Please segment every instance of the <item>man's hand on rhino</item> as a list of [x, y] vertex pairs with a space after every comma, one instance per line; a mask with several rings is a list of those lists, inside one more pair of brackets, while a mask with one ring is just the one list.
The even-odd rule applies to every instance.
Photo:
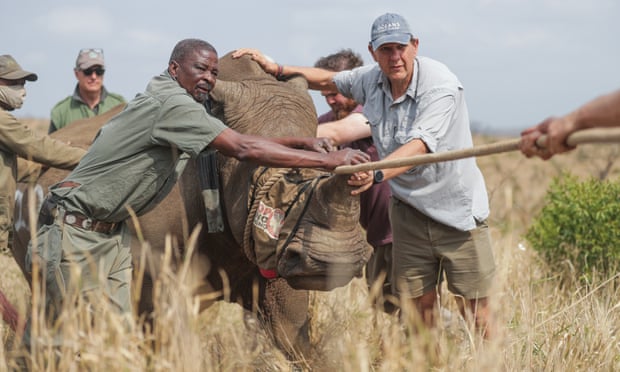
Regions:
[[330, 152], [336, 150], [336, 146], [335, 148], [334, 143], [330, 138], [324, 137], [317, 137], [319, 138], [314, 138], [309, 147], [308, 150], [324, 153]]
[[241, 48], [234, 51], [232, 55], [233, 58], [239, 58], [244, 55], [248, 55], [262, 67], [264, 71], [272, 75], [276, 76], [278, 73], [278, 64], [273, 61], [269, 59], [264, 55], [259, 50], [250, 48]]
[[346, 149], [340, 150], [327, 153], [326, 155], [328, 158], [328, 166], [325, 168], [328, 170], [332, 170], [341, 165], [354, 165], [369, 162], [370, 160], [370, 156], [362, 151], [348, 148]]

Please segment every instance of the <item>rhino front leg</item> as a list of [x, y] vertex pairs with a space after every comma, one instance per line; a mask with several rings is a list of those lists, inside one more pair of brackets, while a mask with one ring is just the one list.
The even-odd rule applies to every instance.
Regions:
[[264, 281], [265, 289], [262, 305], [264, 320], [273, 331], [275, 340], [278, 346], [290, 356], [299, 355], [308, 355], [310, 345], [309, 338], [309, 320], [308, 316], [309, 294], [307, 290], [296, 290], [289, 286], [285, 279], [279, 278]]

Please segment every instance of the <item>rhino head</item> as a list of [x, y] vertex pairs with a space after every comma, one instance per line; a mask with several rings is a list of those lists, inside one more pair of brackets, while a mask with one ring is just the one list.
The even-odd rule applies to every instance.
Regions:
[[[352, 277], [360, 275], [363, 267], [370, 257], [371, 249], [366, 243], [359, 222], [359, 198], [350, 195], [351, 188], [347, 185], [346, 176], [329, 175], [319, 169], [290, 170], [292, 174], [302, 172], [302, 179], [312, 184], [309, 194], [304, 197], [303, 212], [283, 224], [291, 227], [280, 232], [275, 244], [273, 257], [269, 257], [269, 269], [276, 269], [279, 276], [286, 278], [293, 288], [326, 290], [347, 284]], [[278, 81], [247, 56], [235, 60], [228, 54], [220, 59], [220, 71], [218, 80], [211, 94], [213, 113], [230, 127], [242, 133], [275, 137], [280, 136], [315, 136], [317, 123], [316, 112], [304, 78], [298, 77], [285, 81]], [[242, 163], [233, 158], [220, 156], [218, 160], [223, 202], [228, 225], [234, 239], [245, 249], [249, 259], [261, 266], [260, 254], [247, 251], [247, 243], [243, 238], [247, 228], [250, 209], [249, 195], [255, 186], [257, 166], [247, 163]], [[289, 174], [281, 184], [278, 192], [271, 192], [273, 199], [285, 194], [288, 187], [299, 187], [299, 181]]]

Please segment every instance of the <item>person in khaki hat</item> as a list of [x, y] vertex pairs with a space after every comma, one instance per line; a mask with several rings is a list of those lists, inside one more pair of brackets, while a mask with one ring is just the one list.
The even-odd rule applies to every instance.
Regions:
[[[410, 306], [402, 306], [402, 317], [416, 325], [421, 318], [426, 326], [434, 326], [439, 313], [437, 298], [444, 278], [450, 291], [455, 294], [461, 314], [472, 316], [478, 329], [487, 337], [492, 334], [492, 320], [488, 298], [492, 290], [495, 266], [488, 226], [489, 204], [484, 178], [473, 157], [455, 161], [400, 168], [378, 169], [351, 177], [348, 184], [359, 187], [352, 194], [364, 192], [374, 184], [388, 181], [392, 192], [390, 215], [393, 237], [392, 255], [394, 288], [401, 302], [408, 302]], [[310, 89], [335, 91], [360, 103], [369, 125], [361, 132], [372, 137], [381, 159], [392, 159], [473, 147], [473, 143], [463, 85], [445, 64], [418, 54], [419, 39], [414, 36], [407, 21], [400, 14], [386, 13], [376, 18], [371, 27], [370, 38], [367, 48], [376, 63], [339, 72], [313, 67], [283, 66], [267, 59], [259, 50], [246, 48], [235, 51], [233, 58], [248, 54], [268, 72], [279, 78], [295, 74], [304, 75]]]
[[[26, 95], [25, 85], [26, 81], [36, 81], [38, 77], [35, 73], [23, 70], [11, 55], [1, 55], [0, 60], [0, 251], [6, 251], [11, 246], [12, 242], [14, 199], [16, 190], [17, 166], [17, 157], [29, 159], [47, 166], [70, 169], [76, 166], [84, 154], [85, 150], [69, 146], [46, 136], [38, 136], [28, 127], [8, 112], [21, 107]], [[38, 166], [33, 171], [38, 171], [42, 168]]]
[[103, 50], [96, 48], [81, 49], [75, 63], [74, 73], [78, 82], [74, 91], [73, 95], [67, 97], [56, 104], [51, 111], [51, 120], [49, 130], [49, 134], [79, 119], [91, 117], [102, 114], [116, 106], [125, 103], [125, 99], [121, 95], [108, 92], [103, 83], [105, 68]]

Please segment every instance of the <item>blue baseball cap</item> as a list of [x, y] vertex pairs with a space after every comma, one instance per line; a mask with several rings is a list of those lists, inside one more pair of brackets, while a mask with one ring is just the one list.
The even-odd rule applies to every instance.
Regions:
[[370, 43], [373, 50], [377, 50], [382, 45], [388, 43], [398, 43], [404, 45], [408, 44], [413, 36], [407, 21], [400, 15], [392, 13], [387, 13], [378, 17], [373, 23], [371, 30], [371, 38]]

